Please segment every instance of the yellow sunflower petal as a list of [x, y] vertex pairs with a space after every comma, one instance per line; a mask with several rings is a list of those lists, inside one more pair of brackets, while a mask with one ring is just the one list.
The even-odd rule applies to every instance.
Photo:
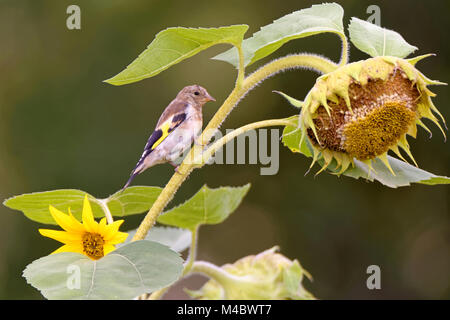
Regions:
[[54, 207], [50, 205], [49, 210], [53, 218], [58, 225], [62, 228], [68, 232], [76, 233], [80, 233], [85, 231], [81, 223], [77, 221], [74, 217], [66, 214], [62, 212]]
[[98, 226], [98, 233], [103, 236], [104, 236], [106, 229], [107, 224], [106, 219], [105, 217], [101, 219]]
[[83, 224], [86, 230], [89, 232], [97, 233], [98, 231], [98, 224], [94, 219], [91, 206], [89, 201], [87, 195], [85, 195], [83, 206], [82, 217]]
[[117, 232], [113, 237], [107, 240], [106, 239], [107, 243], [112, 244], [116, 244], [124, 242], [127, 238], [128, 237], [128, 233], [121, 232]]
[[64, 252], [72, 252], [77, 253], [84, 254], [83, 249], [84, 248], [80, 245], [66, 245], [68, 244], [64, 245], [59, 248], [51, 253], [52, 254]]
[[69, 215], [72, 220], [72, 223], [77, 226], [77, 229], [82, 231], [83, 233], [87, 231], [86, 230], [83, 225], [78, 219], [74, 217], [71, 211], [70, 206], [68, 209]]
[[104, 254], [105, 256], [116, 249], [114, 245], [109, 244], [105, 244], [103, 248], [104, 252]]
[[82, 241], [81, 238], [81, 234], [71, 233], [65, 231], [61, 231], [48, 229], [40, 229], [38, 230], [41, 235], [45, 236], [66, 244], [77, 244], [81, 245]]
[[105, 228], [105, 232], [103, 235], [105, 241], [108, 241], [115, 236], [115, 235], [118, 231], [119, 228], [124, 221], [125, 220], [118, 220], [116, 221], [115, 221], [111, 224], [107, 225]]

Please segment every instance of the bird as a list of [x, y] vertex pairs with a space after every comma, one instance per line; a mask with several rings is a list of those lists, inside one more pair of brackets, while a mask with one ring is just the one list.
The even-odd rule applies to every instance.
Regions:
[[159, 119], [153, 132], [148, 139], [141, 157], [132, 171], [129, 179], [122, 189], [123, 190], [128, 187], [136, 176], [152, 166], [168, 162], [177, 170], [178, 166], [173, 161], [177, 159], [195, 140], [201, 131], [203, 125], [202, 108], [204, 104], [210, 101], [216, 101], [207, 91], [206, 89], [198, 85], [191, 85], [183, 88], [164, 110]]

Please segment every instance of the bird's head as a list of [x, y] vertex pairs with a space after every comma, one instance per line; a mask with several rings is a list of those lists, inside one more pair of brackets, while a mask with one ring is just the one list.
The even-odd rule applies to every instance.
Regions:
[[196, 105], [200, 105], [201, 106], [207, 102], [210, 101], [215, 101], [215, 100], [207, 91], [207, 90], [202, 87], [198, 85], [190, 85], [192, 86], [187, 86], [182, 89], [178, 95], [178, 97], [180, 97], [192, 102]]

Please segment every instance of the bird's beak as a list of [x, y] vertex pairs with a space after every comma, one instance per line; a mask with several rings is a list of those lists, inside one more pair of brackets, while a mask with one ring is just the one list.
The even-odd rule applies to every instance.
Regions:
[[208, 93], [207, 92], [206, 99], [208, 101], [215, 101], [217, 100], [213, 97]]

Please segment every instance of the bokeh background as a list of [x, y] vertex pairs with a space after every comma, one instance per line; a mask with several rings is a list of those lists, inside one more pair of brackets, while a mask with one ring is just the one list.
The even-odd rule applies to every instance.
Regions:
[[[106, 0], [86, 1], [47, 1], [1, 0], [0, 5], [0, 199], [24, 193], [62, 188], [79, 188], [99, 197], [105, 197], [119, 189], [126, 180], [162, 110], [183, 86], [195, 83], [205, 86], [218, 102], [208, 104], [204, 111], [205, 121], [209, 119], [233, 87], [236, 72], [229, 64], [208, 59], [225, 49], [225, 45], [211, 48], [153, 78], [117, 88], [102, 82], [123, 69], [149, 44], [157, 32], [171, 26], [210, 27], [244, 23], [250, 26], [248, 36], [273, 20], [291, 12], [322, 1], [299, 0], [279, 1], [169, 1]], [[170, 207], [191, 196], [205, 183], [212, 187], [253, 183], [250, 192], [236, 212], [222, 225], [204, 227], [200, 232], [199, 257], [220, 265], [279, 245], [283, 254], [292, 259], [297, 258], [314, 277], [313, 283], [306, 281], [305, 286], [320, 299], [450, 299], [450, 243], [449, 186], [427, 186], [421, 185], [392, 189], [373, 183], [325, 174], [303, 176], [311, 161], [280, 146], [280, 169], [276, 176], [259, 176], [260, 165], [214, 165], [194, 172], [181, 188]], [[430, 78], [450, 82], [450, 45], [448, 41], [450, 3], [443, 1], [350, 1], [338, 1], [345, 9], [345, 27], [353, 15], [366, 20], [368, 4], [378, 4], [381, 9], [381, 22], [383, 26], [400, 32], [408, 42], [420, 48], [415, 54], [436, 53], [436, 57], [421, 62], [419, 66]], [[57, 248], [58, 242], [39, 236], [37, 230], [41, 225], [25, 218], [22, 213], [0, 206], [0, 299], [41, 299], [39, 292], [27, 284], [20, 274], [27, 264]], [[241, 102], [224, 124], [223, 128], [234, 128], [254, 121], [291, 115], [297, 112], [271, 90], [281, 90], [302, 100], [317, 76], [309, 71], [291, 71], [267, 80]], [[421, 167], [434, 173], [450, 176], [450, 150], [436, 127], [432, 125], [433, 140], [421, 129], [417, 140], [410, 140], [415, 157]], [[319, 35], [290, 42], [272, 56], [276, 57], [295, 52], [315, 52], [338, 60], [340, 48], [339, 39], [332, 35]], [[160, 165], [139, 176], [134, 184], [164, 186], [174, 171], [169, 165]], [[66, 25], [66, 7], [74, 3], [81, 7], [81, 30], [67, 30]], [[434, 101], [446, 118], [450, 119], [450, 92], [447, 86], [433, 88], [438, 95]], [[373, 263], [381, 267], [381, 290], [368, 290], [366, 268]], [[181, 287], [197, 288], [206, 280], [201, 277], [192, 277], [168, 293], [167, 298], [186, 298]], [[126, 228], [135, 228], [143, 215], [127, 218]], [[351, 61], [367, 58], [352, 46]]]

